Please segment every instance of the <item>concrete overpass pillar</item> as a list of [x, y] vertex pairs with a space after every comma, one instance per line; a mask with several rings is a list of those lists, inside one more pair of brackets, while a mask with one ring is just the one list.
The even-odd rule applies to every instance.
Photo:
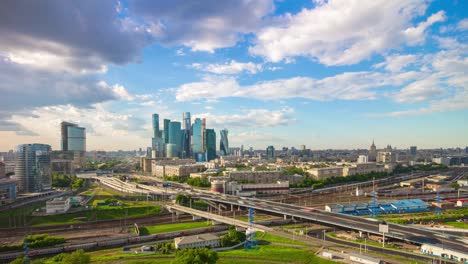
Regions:
[[286, 214], [285, 216], [284, 214], [284, 220], [287, 220], [288, 219]]
[[234, 211], [234, 206], [235, 205], [231, 204], [231, 212]]

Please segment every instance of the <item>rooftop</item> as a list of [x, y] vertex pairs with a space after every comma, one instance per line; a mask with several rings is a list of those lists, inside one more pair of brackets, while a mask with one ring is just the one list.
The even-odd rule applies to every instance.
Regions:
[[179, 244], [188, 244], [201, 242], [206, 241], [210, 241], [219, 239], [219, 237], [215, 235], [208, 233], [206, 234], [201, 234], [190, 236], [179, 237], [175, 238], [175, 243]]

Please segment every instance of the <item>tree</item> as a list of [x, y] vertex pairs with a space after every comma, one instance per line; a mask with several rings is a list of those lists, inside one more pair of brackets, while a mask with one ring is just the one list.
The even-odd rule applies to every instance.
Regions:
[[450, 187], [455, 188], [453, 189], [457, 190], [461, 187], [460, 186], [458, 183], [454, 182], [450, 184]]
[[197, 248], [193, 249], [185, 249], [177, 251], [176, 254], [174, 261], [171, 263], [176, 264], [215, 264], [219, 258], [217, 252], [211, 250], [207, 248]]
[[245, 241], [246, 237], [245, 233], [237, 231], [234, 226], [230, 226], [230, 227], [227, 234], [224, 235], [221, 239], [221, 246], [223, 247], [227, 247], [231, 246], [236, 245], [244, 241]]
[[83, 249], [79, 249], [74, 252], [63, 257], [62, 262], [62, 263], [73, 264], [86, 264], [90, 263], [90, 257], [89, 255], [85, 253]]

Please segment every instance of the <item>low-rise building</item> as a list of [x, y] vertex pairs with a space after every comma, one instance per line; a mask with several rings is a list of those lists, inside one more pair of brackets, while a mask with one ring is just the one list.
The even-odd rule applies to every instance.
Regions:
[[65, 213], [66, 212], [70, 209], [70, 198], [66, 197], [58, 197], [60, 198], [55, 198], [46, 202], [46, 213], [49, 214]]
[[220, 239], [218, 236], [208, 233], [206, 234], [201, 234], [190, 236], [178, 237], [174, 239], [175, 247], [176, 249], [195, 248], [204, 248], [206, 247], [211, 248], [215, 248], [220, 246]]
[[466, 263], [468, 260], [468, 253], [466, 252], [461, 252], [449, 249], [448, 248], [443, 246], [444, 245], [423, 244], [421, 247], [421, 253], [424, 254], [440, 257], [445, 259], [449, 259], [461, 262], [462, 263]]
[[343, 176], [361, 175], [376, 172], [385, 172], [386, 170], [384, 165], [376, 163], [377, 162], [368, 162], [366, 163], [359, 163], [351, 165], [352, 166], [343, 167]]
[[459, 199], [461, 200], [457, 200], [456, 205], [458, 207], [468, 207], [468, 199]]
[[306, 171], [314, 178], [318, 180], [320, 180], [333, 177], [342, 177], [343, 175], [343, 167], [326, 167], [322, 168], [313, 168]]
[[200, 172], [204, 170], [205, 170], [205, 166], [200, 164], [187, 164], [185, 165], [156, 165], [152, 167], [152, 175], [163, 178], [163, 177], [167, 176], [176, 177], [187, 177], [192, 173]]
[[390, 151], [379, 151], [377, 154], [377, 162], [382, 163], [396, 163], [398, 159], [397, 157], [397, 153]]

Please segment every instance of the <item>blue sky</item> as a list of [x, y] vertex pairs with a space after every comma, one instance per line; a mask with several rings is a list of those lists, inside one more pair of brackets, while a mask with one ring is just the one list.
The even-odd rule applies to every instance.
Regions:
[[63, 120], [77, 122], [88, 129], [88, 150], [98, 149], [111, 150], [145, 147], [151, 144], [151, 113], [159, 113], [161, 118], [180, 120], [184, 111], [190, 111], [193, 117], [206, 117], [208, 127], [229, 129], [231, 146], [251, 146], [262, 149], [271, 144], [276, 147], [305, 145], [311, 149], [367, 148], [374, 138], [379, 148], [390, 144], [399, 148], [415, 145], [420, 148], [461, 147], [468, 146], [468, 1], [376, 1], [296, 1], [248, 0], [204, 1], [47, 1], [0, 1], [0, 62], [0, 150], [8, 150], [21, 143], [46, 143], [57, 149], [59, 145], [59, 123]]

